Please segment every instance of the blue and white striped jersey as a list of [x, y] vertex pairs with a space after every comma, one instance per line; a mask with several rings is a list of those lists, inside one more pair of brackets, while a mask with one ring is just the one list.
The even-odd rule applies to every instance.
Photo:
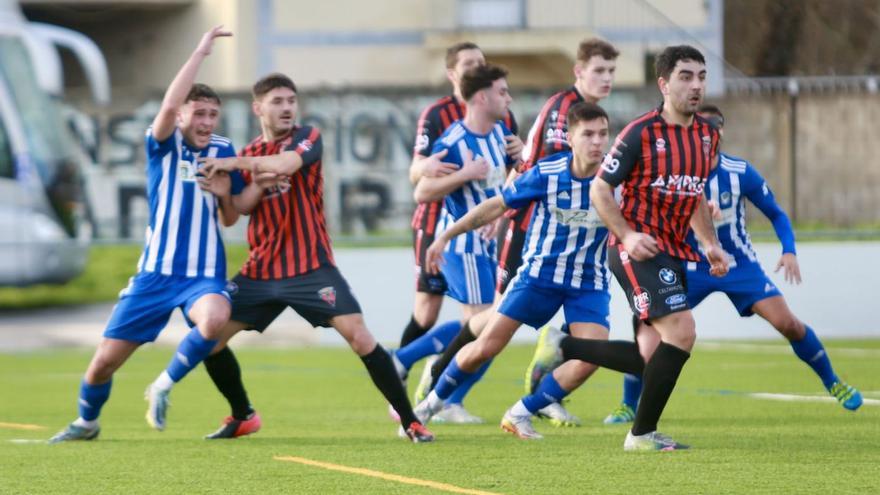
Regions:
[[[217, 202], [215, 197], [198, 186], [196, 177], [198, 164], [196, 160], [199, 156], [214, 157], [226, 157], [235, 156], [235, 150], [229, 139], [212, 134], [210, 144], [202, 150], [187, 145], [179, 128], [164, 142], [155, 141], [150, 128], [146, 133], [145, 141], [147, 158], [147, 195], [150, 211], [149, 224], [146, 230], [144, 250], [138, 263], [138, 271], [188, 277], [226, 278], [225, 252], [217, 220]], [[241, 178], [233, 175], [233, 191], [241, 187]]]
[[[468, 182], [445, 198], [444, 207], [438, 227], [438, 232], [442, 232], [480, 203], [500, 193], [506, 179], [508, 169], [513, 163], [506, 153], [504, 136], [513, 134], [500, 120], [488, 134], [477, 134], [467, 129], [460, 120], [451, 125], [435, 143], [431, 154], [444, 150], [449, 150], [442, 161], [462, 166], [468, 149], [475, 159], [482, 156], [490, 165], [490, 170], [486, 178], [482, 180]], [[468, 232], [458, 236], [447, 245], [446, 250], [461, 254], [470, 253], [479, 255], [494, 256], [495, 240], [485, 240], [476, 232]]]
[[575, 289], [609, 290], [610, 272], [606, 264], [608, 231], [595, 209], [590, 206], [589, 187], [595, 178], [578, 179], [571, 174], [570, 167], [573, 156], [570, 151], [552, 155], [543, 159], [505, 188], [502, 194], [505, 204], [511, 208], [519, 208], [532, 202], [536, 203], [524, 246], [523, 263], [518, 272], [517, 277], [531, 277], [531, 282], [550, 287], [563, 287]]
[[[783, 246], [783, 253], [795, 253], [794, 235], [789, 219], [779, 206], [765, 180], [749, 162], [721, 152], [718, 165], [710, 173], [704, 190], [707, 198], [716, 201], [720, 207], [722, 218], [714, 222], [719, 240], [724, 250], [731, 255], [731, 268], [743, 263], [758, 263], [746, 226], [745, 209], [745, 198], [760, 209], [771, 222]], [[697, 248], [698, 243], [692, 231], [687, 238], [692, 247]], [[708, 264], [701, 254], [700, 267], [708, 269]]]

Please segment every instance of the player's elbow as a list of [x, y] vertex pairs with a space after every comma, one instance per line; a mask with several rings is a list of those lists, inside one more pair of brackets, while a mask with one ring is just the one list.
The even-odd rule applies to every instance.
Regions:
[[418, 203], [425, 203], [434, 201], [439, 200], [434, 197], [436, 196], [429, 188], [422, 186], [423, 182], [420, 182], [415, 189], [413, 194], [414, 200]]

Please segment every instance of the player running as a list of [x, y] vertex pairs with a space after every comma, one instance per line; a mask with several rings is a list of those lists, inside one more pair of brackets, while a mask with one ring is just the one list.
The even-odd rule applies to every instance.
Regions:
[[[435, 271], [447, 243], [464, 233], [478, 228], [500, 217], [507, 210], [535, 205], [528, 231], [523, 265], [497, 309], [493, 310], [486, 328], [475, 341], [463, 346], [443, 373], [436, 387], [415, 409], [420, 418], [426, 420], [441, 408], [445, 399], [484, 364], [500, 353], [523, 323], [536, 328], [543, 327], [562, 307], [573, 334], [595, 339], [607, 339], [608, 329], [610, 271], [606, 264], [608, 232], [591, 204], [589, 192], [609, 139], [608, 116], [602, 108], [593, 103], [581, 102], [573, 105], [567, 112], [569, 151], [552, 155], [540, 161], [505, 188], [502, 194], [482, 203], [453, 224], [429, 249], [428, 256]], [[541, 439], [531, 424], [531, 416], [552, 403], [558, 403], [596, 370], [595, 365], [579, 361], [569, 361], [545, 377], [535, 391], [513, 405], [505, 414], [501, 424], [502, 428], [523, 439]]]
[[[782, 245], [782, 254], [775, 271], [783, 270], [786, 281], [799, 284], [802, 280], [796, 255], [795, 236], [789, 219], [777, 203], [765, 180], [748, 161], [720, 152], [713, 162], [705, 191], [707, 198], [716, 205], [715, 227], [724, 250], [732, 254], [728, 276], [719, 279], [709, 275], [709, 263], [702, 257], [700, 261], [687, 263], [687, 297], [689, 306], [693, 308], [713, 292], [722, 292], [728, 297], [741, 316], [746, 317], [758, 314], [788, 340], [795, 354], [818, 375], [827, 391], [847, 410], [857, 410], [863, 401], [859, 391], [839, 379], [821, 342], [813, 330], [802, 322], [792, 313], [780, 291], [764, 272], [758, 261], [746, 228], [745, 213], [746, 199], [758, 208], [771, 222]], [[604, 420], [605, 424], [624, 423], [633, 421], [642, 387], [641, 376], [625, 375], [623, 403]], [[723, 136], [724, 117], [720, 109], [713, 105], [704, 105], [698, 113], [715, 126]], [[643, 325], [638, 330], [640, 343], [649, 349], [657, 344], [657, 333], [649, 326]], [[694, 249], [697, 245], [692, 235], [688, 240]]]
[[[220, 201], [201, 178], [197, 160], [203, 157], [226, 157], [236, 155], [230, 140], [212, 133], [219, 121], [220, 99], [210, 87], [193, 83], [204, 58], [209, 57], [215, 39], [232, 35], [218, 26], [203, 35], [196, 49], [177, 74], [165, 93], [160, 109], [146, 133], [147, 177], [147, 192], [150, 214], [143, 253], [138, 263], [138, 272], [122, 292], [104, 332], [104, 336], [82, 380], [79, 397], [79, 417], [65, 429], [51, 438], [48, 443], [96, 439], [100, 432], [98, 417], [110, 394], [113, 375], [141, 344], [154, 341], [176, 307], [183, 311], [191, 330], [179, 345], [160, 382], [164, 385], [163, 402], [167, 403], [167, 391], [207, 356], [218, 342], [221, 328], [226, 324], [230, 313], [229, 295], [226, 291], [226, 271], [225, 252], [218, 224], [218, 206], [222, 208], [224, 225], [233, 224], [237, 218], [228, 195]], [[164, 422], [151, 406], [146, 419], [159, 429], [164, 428]], [[229, 188], [230, 177], [218, 177], [212, 180], [214, 188], [221, 181]], [[152, 405], [158, 394], [156, 386], [146, 390]]]

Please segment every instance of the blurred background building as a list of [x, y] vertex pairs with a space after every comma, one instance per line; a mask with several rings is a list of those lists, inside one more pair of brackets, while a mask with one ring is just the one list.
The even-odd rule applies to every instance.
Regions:
[[[324, 134], [328, 214], [333, 231], [359, 239], [386, 237], [405, 239], [413, 203], [407, 173], [418, 114], [425, 105], [449, 91], [444, 72], [445, 48], [465, 39], [479, 43], [490, 61], [507, 65], [521, 135], [525, 135], [546, 96], [573, 82], [572, 68], [578, 42], [593, 35], [608, 39], [620, 49], [615, 90], [605, 104], [617, 129], [658, 102], [652, 59], [666, 45], [686, 43], [699, 47], [708, 58], [710, 101], [721, 105], [728, 119], [724, 149], [752, 161], [769, 180], [783, 204], [801, 225], [814, 224], [831, 229], [876, 230], [880, 216], [880, 142], [872, 135], [880, 110], [877, 94], [880, 68], [880, 5], [868, 0], [538, 0], [324, 0], [25, 0], [19, 3], [28, 20], [64, 26], [89, 36], [102, 50], [109, 68], [113, 102], [104, 108], [93, 105], [82, 69], [64, 56], [65, 114], [78, 144], [91, 160], [84, 167], [90, 221], [98, 238], [139, 240], [146, 220], [142, 135], [158, 107], [164, 89], [207, 29], [221, 23], [235, 33], [234, 39], [220, 41], [199, 78], [224, 94], [223, 132], [240, 148], [259, 133], [250, 111], [249, 86], [260, 76], [278, 70], [291, 76], [301, 89], [301, 121], [319, 126]], [[230, 240], [243, 240], [240, 226], [229, 233]]]

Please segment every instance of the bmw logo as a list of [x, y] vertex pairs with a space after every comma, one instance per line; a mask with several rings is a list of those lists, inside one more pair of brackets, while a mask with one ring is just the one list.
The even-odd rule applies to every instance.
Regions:
[[676, 273], [672, 270], [668, 268], [662, 268], [659, 272], [659, 277], [662, 282], [667, 285], [674, 285], [677, 281], [677, 277]]

